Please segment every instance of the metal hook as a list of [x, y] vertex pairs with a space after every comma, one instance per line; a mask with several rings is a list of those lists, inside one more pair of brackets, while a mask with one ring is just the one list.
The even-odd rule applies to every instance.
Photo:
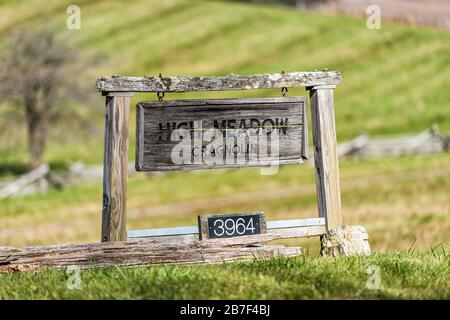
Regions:
[[[163, 101], [164, 95], [165, 95], [164, 92], [157, 92], [157, 96], [159, 101]], [[163, 79], [162, 74], [160, 73], [159, 72], [159, 77], [162, 83]], [[164, 88], [164, 83], [163, 86]]]
[[288, 88], [286, 87], [282, 87], [281, 92], [283, 97], [286, 97], [288, 92]]

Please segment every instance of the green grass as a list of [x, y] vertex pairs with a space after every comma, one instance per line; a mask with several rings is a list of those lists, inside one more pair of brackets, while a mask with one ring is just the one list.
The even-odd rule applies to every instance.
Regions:
[[[162, 3], [153, 0], [117, 1], [78, 1], [82, 15], [81, 30], [71, 31], [65, 28], [66, 14], [65, 10], [71, 2], [50, 0], [43, 5], [23, 0], [3, 3], [0, 15], [0, 38], [3, 42], [9, 32], [17, 28], [36, 28], [44, 26], [53, 28], [61, 35], [72, 39], [83, 61], [98, 55], [97, 63], [78, 74], [70, 75], [84, 82], [86, 95], [94, 96], [93, 104], [77, 110], [79, 117], [92, 123], [87, 126], [77, 125], [72, 118], [53, 127], [46, 157], [48, 161], [66, 165], [80, 159], [87, 162], [100, 162], [102, 158], [103, 128], [103, 99], [94, 92], [94, 83], [97, 76], [114, 74], [133, 75], [206, 75], [245, 74], [329, 68], [343, 72], [343, 82], [337, 88], [335, 97], [338, 140], [344, 141], [362, 132], [379, 135], [421, 131], [436, 123], [444, 130], [450, 130], [450, 33], [445, 30], [394, 24], [383, 20], [382, 30], [367, 30], [365, 19], [352, 17], [332, 16], [275, 7], [230, 2], [173, 0]], [[24, 132], [20, 128], [8, 126], [8, 130], [0, 130], [0, 162], [6, 164], [26, 163], [26, 144]], [[277, 90], [255, 90], [257, 91], [172, 94], [166, 95], [166, 99], [212, 97], [276, 96], [281, 93]], [[133, 100], [133, 104], [142, 100], [157, 99], [154, 94], [138, 94]], [[10, 107], [0, 108], [0, 116], [10, 124]], [[131, 128], [130, 159], [134, 153], [134, 122]], [[304, 89], [290, 89], [289, 95], [305, 95]]]
[[[376, 254], [370, 257], [356, 257], [332, 259], [316, 258], [278, 259], [228, 263], [206, 266], [174, 266], [95, 269], [81, 271], [81, 288], [69, 290], [67, 286], [73, 273], [64, 271], [48, 270], [40, 272], [34, 272], [0, 275], [0, 299], [336, 299], [340, 298], [355, 299], [450, 299], [449, 256], [440, 248], [424, 253], [402, 253]], [[380, 281], [380, 289], [371, 289], [366, 282], [373, 283], [374, 269], [379, 267]]]

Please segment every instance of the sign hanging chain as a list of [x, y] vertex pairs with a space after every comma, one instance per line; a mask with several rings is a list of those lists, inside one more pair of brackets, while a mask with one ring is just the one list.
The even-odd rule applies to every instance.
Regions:
[[[159, 101], [163, 101], [163, 100], [165, 93], [162, 91], [158, 92], [157, 91], [157, 96]], [[159, 73], [159, 77], [161, 81], [161, 83], [163, 79], [161, 73]]]
[[[281, 90], [282, 96], [285, 97], [286, 97], [288, 92], [288, 88], [286, 87], [282, 87]], [[285, 72], [283, 69], [281, 72], [282, 77], [283, 75], [284, 77]]]

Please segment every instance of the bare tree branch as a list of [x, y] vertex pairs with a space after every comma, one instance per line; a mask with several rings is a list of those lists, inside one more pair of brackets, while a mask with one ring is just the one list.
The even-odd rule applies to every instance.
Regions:
[[10, 41], [0, 60], [0, 96], [24, 112], [27, 131], [30, 167], [35, 168], [42, 164], [44, 155], [45, 145], [49, 128], [52, 121], [58, 121], [66, 113], [64, 108], [55, 108], [64, 96], [65, 104], [70, 99], [75, 99], [83, 97], [76, 84], [67, 82], [74, 77], [66, 77], [78, 56], [68, 41], [57, 40], [55, 34], [48, 30], [21, 31], [12, 34]]

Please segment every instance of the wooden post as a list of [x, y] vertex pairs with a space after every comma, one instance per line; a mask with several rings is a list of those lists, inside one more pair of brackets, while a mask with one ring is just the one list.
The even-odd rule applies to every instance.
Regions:
[[319, 216], [325, 218], [327, 232], [342, 225], [340, 186], [339, 183], [339, 173], [336, 136], [334, 107], [333, 90], [335, 85], [324, 85], [306, 88], [310, 91], [312, 122], [312, 129], [314, 149], [314, 154], [316, 174], [316, 184], [318, 203]]
[[129, 121], [130, 101], [131, 93], [126, 93], [111, 92], [104, 94], [106, 96], [105, 115], [104, 158], [103, 189], [102, 231], [101, 241], [120, 241], [127, 240], [126, 223], [126, 212], [128, 165], [128, 143]]

